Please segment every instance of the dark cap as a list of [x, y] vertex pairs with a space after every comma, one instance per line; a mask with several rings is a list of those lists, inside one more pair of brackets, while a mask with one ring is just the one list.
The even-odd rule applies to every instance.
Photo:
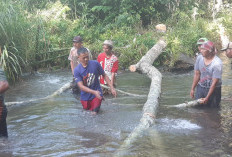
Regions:
[[73, 38], [73, 42], [78, 42], [76, 43], [81, 42], [82, 42], [82, 38], [80, 36], [76, 36]]
[[221, 51], [226, 51], [228, 49], [232, 49], [232, 42], [229, 42], [226, 48], [221, 49]]

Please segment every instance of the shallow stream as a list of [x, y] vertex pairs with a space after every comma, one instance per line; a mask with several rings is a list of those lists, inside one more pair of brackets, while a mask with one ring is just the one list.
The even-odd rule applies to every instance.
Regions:
[[[118, 89], [135, 94], [144, 95], [144, 97], [134, 97], [118, 93], [118, 98], [113, 98], [110, 96], [105, 97], [105, 101], [103, 101], [99, 115], [93, 116], [89, 112], [83, 111], [79, 100], [75, 99], [70, 90], [58, 96], [40, 103], [34, 103], [22, 105], [16, 105], [8, 107], [8, 116], [7, 118], [9, 139], [0, 139], [0, 157], [17, 156], [28, 156], [32, 157], [37, 156], [51, 157], [76, 156], [83, 156], [98, 157], [113, 156], [125, 139], [139, 123], [141, 117], [143, 105], [146, 101], [146, 96], [149, 90], [150, 80], [145, 76], [137, 73], [123, 72], [118, 75]], [[206, 157], [219, 156], [228, 157], [232, 155], [232, 102], [226, 101], [221, 101], [221, 109], [184, 108], [184, 109], [166, 107], [169, 105], [174, 105], [191, 100], [189, 94], [193, 76], [193, 72], [185, 74], [179, 74], [163, 73], [162, 88], [162, 92], [155, 124], [140, 136], [127, 152], [126, 156], [161, 157], [165, 156], [172, 157], [196, 157], [194, 156]], [[44, 97], [51, 94], [72, 79], [69, 69], [64, 71], [45, 73], [40, 73], [33, 76], [25, 76], [25, 79], [11, 88], [6, 94], [6, 102], [17, 101], [22, 101]], [[232, 73], [230, 61], [226, 57], [222, 55], [224, 66], [222, 94], [224, 98], [232, 94]]]

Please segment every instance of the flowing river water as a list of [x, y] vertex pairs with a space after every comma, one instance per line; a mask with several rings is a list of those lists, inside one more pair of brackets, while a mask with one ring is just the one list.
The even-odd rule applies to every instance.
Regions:
[[[123, 72], [118, 75], [117, 83], [118, 82], [117, 88], [124, 91], [143, 96], [141, 97], [134, 97], [118, 93], [118, 98], [113, 98], [110, 96], [105, 97], [105, 101], [103, 101], [99, 115], [93, 116], [89, 112], [83, 111], [79, 100], [75, 99], [70, 90], [68, 90], [60, 95], [42, 102], [9, 106], [7, 119], [9, 139], [0, 139], [0, 156], [6, 157], [11, 156], [49, 157], [78, 156], [103, 157], [113, 156], [125, 139], [139, 123], [141, 117], [143, 105], [146, 101], [146, 96], [149, 90], [150, 80], [145, 76], [137, 73]], [[192, 82], [193, 72], [185, 74], [179, 74], [163, 73], [162, 87], [161, 100], [160, 98], [155, 124], [141, 135], [129, 148], [125, 156], [161, 157], [165, 156], [172, 157], [208, 157], [217, 156], [228, 157], [232, 156], [232, 102], [222, 100], [220, 109], [206, 108], [171, 108], [170, 105], [174, 105], [191, 100], [189, 94]], [[25, 76], [25, 79], [11, 88], [6, 94], [6, 102], [17, 101], [22, 101], [44, 97], [51, 94], [72, 79], [70, 70], [47, 73], [41, 73], [31, 76]], [[227, 59], [224, 55], [220, 55], [224, 63], [223, 83], [222, 92], [223, 98], [232, 95], [232, 77], [231, 60]]]

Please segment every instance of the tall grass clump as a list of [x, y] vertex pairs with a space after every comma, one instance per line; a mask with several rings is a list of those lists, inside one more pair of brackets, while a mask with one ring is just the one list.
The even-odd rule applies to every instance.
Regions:
[[[26, 19], [27, 15], [20, 9], [20, 5], [17, 4], [12, 1], [8, 0], [10, 1], [0, 1], [0, 45], [2, 52], [8, 52], [9, 59], [8, 57], [8, 60], [7, 58], [2, 56], [1, 59], [2, 59], [2, 63], [7, 63], [4, 65], [8, 65], [12, 64], [6, 62], [10, 62], [13, 60], [18, 60], [15, 58], [21, 58], [25, 64], [26, 63], [30, 60], [29, 52], [32, 52], [34, 49], [34, 41], [35, 33], [34, 35], [35, 30], [33, 27], [33, 22]], [[14, 81], [18, 79], [21, 73], [20, 70], [15, 70], [20, 68], [25, 65], [21, 64], [14, 64], [14, 66], [10, 66], [6, 68], [5, 67], [6, 72], [8, 75], [8, 79], [12, 79]], [[2, 55], [7, 54], [7, 53], [3, 53]], [[3, 59], [6, 59], [4, 62]]]
[[19, 79], [22, 73], [22, 69], [21, 66], [26, 64], [25, 63], [24, 60], [19, 56], [17, 56], [15, 55], [18, 50], [14, 47], [9, 46], [11, 47], [4, 46], [3, 49], [3, 51], [1, 53], [0, 64], [4, 70], [8, 79], [10, 82], [14, 82]]

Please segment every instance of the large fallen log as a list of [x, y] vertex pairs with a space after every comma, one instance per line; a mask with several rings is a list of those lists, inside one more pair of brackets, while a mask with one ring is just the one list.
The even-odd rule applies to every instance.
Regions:
[[[67, 90], [71, 88], [71, 83], [69, 82], [65, 84], [59, 89], [52, 94], [45, 97], [41, 98], [32, 99], [24, 101], [12, 102], [5, 102], [6, 107], [7, 106], [16, 105], [25, 104], [34, 103], [38, 103], [48, 99], [50, 99], [57, 96], [61, 94]], [[137, 97], [144, 97], [144, 95], [139, 95], [131, 93], [126, 92], [118, 89], [116, 89], [116, 91], [126, 95]], [[108, 88], [107, 89], [110, 87], [102, 85], [100, 85], [104, 88]]]
[[118, 150], [115, 154], [115, 156], [121, 156], [125, 155], [125, 152], [130, 146], [141, 134], [144, 131], [148, 128], [154, 123], [156, 112], [158, 105], [158, 100], [160, 96], [161, 90], [161, 88], [162, 74], [154, 67], [152, 65], [155, 60], [162, 52], [162, 51], [166, 46], [166, 42], [162, 39], [160, 39], [141, 59], [137, 64], [133, 65], [131, 65], [129, 69], [133, 72], [138, 71], [142, 72], [142, 73], [147, 75], [151, 80], [151, 83], [149, 92], [147, 100], [145, 104], [144, 104], [142, 117], [139, 124], [124, 141], [120, 148]]
[[71, 86], [70, 82], [63, 85], [63, 86], [52, 94], [42, 98], [32, 99], [24, 101], [14, 102], [6, 102], [5, 105], [7, 106], [16, 105], [23, 104], [34, 103], [38, 103], [45, 100], [52, 98], [59, 95], [70, 88]]

